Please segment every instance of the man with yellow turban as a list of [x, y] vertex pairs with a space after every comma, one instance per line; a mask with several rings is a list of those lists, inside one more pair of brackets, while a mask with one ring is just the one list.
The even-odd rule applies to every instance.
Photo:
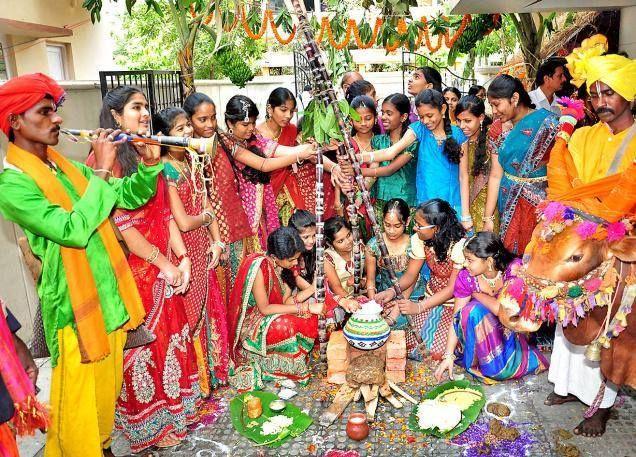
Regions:
[[[585, 84], [594, 109], [600, 120], [597, 124], [574, 131], [567, 142], [569, 134], [562, 129], [561, 142], [554, 147], [548, 166], [548, 199], [574, 202], [587, 212], [607, 220], [633, 215], [636, 208], [636, 126], [632, 112], [633, 101], [636, 96], [636, 61], [619, 55], [603, 55], [607, 50], [607, 39], [600, 34], [586, 40], [568, 58], [568, 67], [573, 77], [572, 83], [579, 87]], [[579, 400], [588, 405], [601, 401], [596, 412], [581, 422], [573, 432], [586, 436], [599, 436], [603, 434], [617, 395], [617, 386], [608, 381], [602, 391], [603, 380], [598, 363], [585, 359], [585, 346], [575, 345], [566, 340], [562, 326], [557, 325], [548, 379], [554, 384], [554, 392], [547, 397], [546, 404], [551, 405]], [[612, 208], [620, 208], [620, 214], [602, 203], [611, 193]]]
[[158, 148], [147, 148], [137, 173], [125, 179], [113, 179], [111, 170], [116, 158], [118, 132], [99, 130], [92, 142], [97, 164], [96, 171], [67, 159], [51, 147], [58, 143], [62, 119], [56, 111], [64, 96], [64, 90], [48, 76], [37, 73], [12, 79], [0, 87], [0, 128], [9, 139], [3, 171], [0, 175], [0, 214], [23, 229], [33, 253], [42, 263], [42, 270], [37, 282], [45, 336], [53, 368], [51, 386], [51, 422], [46, 441], [45, 457], [73, 457], [102, 456], [109, 444], [114, 423], [115, 405], [122, 385], [123, 351], [127, 331], [143, 323], [145, 312], [130, 269], [108, 219], [113, 207], [137, 208], [155, 194], [157, 178], [162, 169]]

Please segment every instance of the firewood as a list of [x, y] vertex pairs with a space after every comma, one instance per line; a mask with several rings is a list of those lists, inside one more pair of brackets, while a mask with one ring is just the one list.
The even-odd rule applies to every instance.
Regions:
[[327, 427], [333, 423], [343, 412], [353, 398], [355, 390], [346, 384], [343, 384], [337, 392], [333, 402], [325, 412], [320, 416], [319, 420], [320, 426]]
[[387, 382], [391, 388], [405, 399], [410, 402], [416, 405], [419, 403], [409, 395], [392, 381]]
[[373, 422], [374, 420], [378, 402], [379, 396], [378, 398], [379, 388], [378, 384], [371, 387], [371, 398], [372, 398], [370, 402], [366, 403], [366, 409], [368, 421]]

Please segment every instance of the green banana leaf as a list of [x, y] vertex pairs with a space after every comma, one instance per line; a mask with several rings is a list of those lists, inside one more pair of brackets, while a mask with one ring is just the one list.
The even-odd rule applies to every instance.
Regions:
[[418, 405], [414, 407], [409, 417], [409, 428], [414, 431], [442, 438], [450, 439], [455, 437], [464, 432], [470, 425], [476, 421], [486, 402], [486, 397], [483, 388], [479, 385], [473, 384], [468, 380], [457, 380], [448, 382], [440, 385], [427, 392], [422, 398], [422, 400], [430, 399], [431, 400], [436, 398], [445, 391], [455, 388], [469, 388], [479, 391], [482, 395], [481, 399], [475, 402], [467, 409], [462, 412], [462, 420], [456, 427], [446, 432], [441, 432], [437, 427], [426, 429], [419, 428], [417, 413]]
[[[230, 403], [230, 415], [234, 427], [239, 433], [255, 442], [257, 446], [265, 445], [271, 447], [278, 447], [287, 441], [302, 434], [313, 422], [312, 418], [303, 412], [297, 407], [289, 402], [286, 402], [286, 408], [281, 412], [277, 413], [270, 410], [269, 406], [271, 402], [279, 398], [274, 393], [263, 391], [252, 391], [236, 396]], [[262, 424], [270, 418], [277, 415], [283, 415], [292, 418], [294, 422], [285, 430], [278, 435], [261, 435]], [[244, 398], [247, 394], [261, 399], [263, 414], [258, 418], [254, 419], [250, 419], [247, 414], [247, 409], [244, 405]]]

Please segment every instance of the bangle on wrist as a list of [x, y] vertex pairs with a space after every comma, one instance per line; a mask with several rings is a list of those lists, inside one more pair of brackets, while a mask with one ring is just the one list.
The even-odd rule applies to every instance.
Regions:
[[155, 159], [152, 161], [147, 161], [145, 157], [142, 161], [145, 166], [148, 167], [154, 166], [158, 164], [160, 161], [160, 159], [159, 158]]
[[153, 247], [151, 253], [145, 260], [147, 263], [152, 264], [156, 261], [160, 253], [159, 249], [158, 247], [153, 245]]
[[418, 314], [421, 314], [423, 312], [422, 309], [422, 302], [420, 301], [417, 302], [418, 310]]
[[185, 258], [189, 258], [188, 253], [187, 251], [182, 254], [178, 256], [177, 255], [177, 259], [179, 263], [183, 261]]
[[488, 216], [487, 217], [484, 213], [483, 218], [483, 220], [484, 222], [489, 221], [494, 221], [495, 217], [494, 215]]
[[461, 222], [472, 222], [473, 220], [471, 215], [461, 216]]
[[93, 171], [94, 173], [98, 173], [102, 172], [107, 174], [105, 175], [111, 175], [112, 177], [112, 171], [108, 169], [94, 169]]
[[220, 241], [215, 241], [211, 244], [218, 246], [219, 247], [224, 251], [226, 250], [226, 244], [224, 242]]
[[452, 361], [456, 360], [456, 357], [453, 352], [445, 352], [443, 356], [443, 359], [446, 360], [452, 360]]

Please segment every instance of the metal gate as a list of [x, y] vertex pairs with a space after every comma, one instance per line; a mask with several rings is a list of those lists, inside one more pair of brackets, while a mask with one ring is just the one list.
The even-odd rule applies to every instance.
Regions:
[[311, 88], [312, 83], [311, 72], [309, 64], [309, 61], [304, 53], [296, 49], [293, 53], [294, 63], [294, 90], [297, 101], [298, 99], [302, 104], [302, 94], [307, 88]]
[[148, 101], [151, 115], [169, 107], [181, 107], [183, 104], [183, 94], [181, 80], [181, 72], [169, 70], [144, 70], [140, 71], [100, 71], [99, 73], [102, 99], [108, 91], [116, 87], [127, 85], [139, 88], [146, 94]]

